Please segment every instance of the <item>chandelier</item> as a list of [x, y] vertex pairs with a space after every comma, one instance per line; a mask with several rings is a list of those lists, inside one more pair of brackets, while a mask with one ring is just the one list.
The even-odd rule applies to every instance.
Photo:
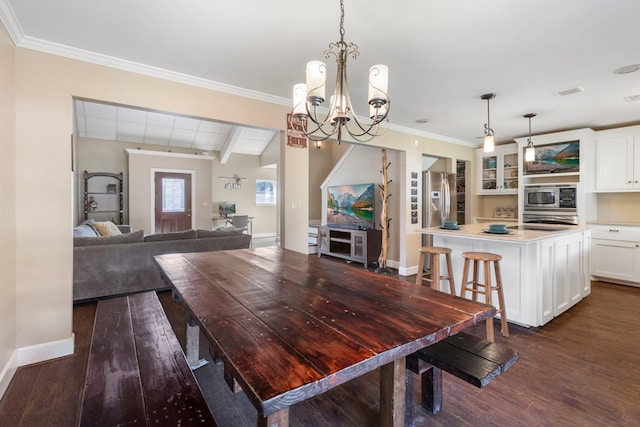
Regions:
[[359, 142], [367, 142], [376, 137], [381, 129], [380, 123], [384, 122], [388, 123], [387, 116], [389, 111], [390, 103], [387, 92], [388, 88], [388, 67], [384, 65], [373, 65], [369, 71], [369, 89], [368, 93], [369, 119], [365, 121], [358, 118], [352, 106], [349, 90], [346, 67], [348, 56], [354, 60], [359, 56], [358, 45], [344, 42], [344, 1], [340, 0], [340, 41], [329, 44], [329, 48], [324, 53], [325, 58], [335, 57], [337, 65], [337, 74], [334, 92], [330, 99], [328, 113], [324, 118], [319, 115], [318, 108], [325, 100], [326, 76], [326, 65], [320, 61], [311, 61], [306, 64], [306, 84], [295, 84], [293, 90], [293, 118], [301, 123], [305, 136], [314, 141], [323, 141], [333, 136], [341, 143], [344, 130], [355, 140]]

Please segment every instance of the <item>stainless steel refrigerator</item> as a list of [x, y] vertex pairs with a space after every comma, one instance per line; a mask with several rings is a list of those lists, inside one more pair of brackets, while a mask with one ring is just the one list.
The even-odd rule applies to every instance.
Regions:
[[[422, 199], [423, 203], [422, 216], [422, 226], [426, 228], [430, 227], [441, 226], [443, 219], [456, 219], [456, 195], [455, 191], [456, 173], [450, 173], [425, 171], [423, 174], [423, 190]], [[432, 246], [432, 235], [423, 235], [423, 246]]]

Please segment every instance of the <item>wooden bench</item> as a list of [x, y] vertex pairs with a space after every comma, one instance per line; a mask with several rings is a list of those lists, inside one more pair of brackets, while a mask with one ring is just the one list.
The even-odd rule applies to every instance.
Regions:
[[[407, 357], [407, 369], [421, 376], [422, 384], [422, 407], [434, 414], [438, 413], [442, 406], [442, 370], [447, 372], [479, 388], [483, 388], [513, 365], [519, 358], [519, 354], [512, 350], [478, 337], [465, 333], [459, 333], [421, 350]], [[408, 376], [408, 387], [412, 385], [410, 376]]]
[[98, 301], [82, 401], [80, 426], [105, 426], [128, 425], [163, 426], [216, 425], [194, 376], [155, 292], [147, 292], [134, 295]]

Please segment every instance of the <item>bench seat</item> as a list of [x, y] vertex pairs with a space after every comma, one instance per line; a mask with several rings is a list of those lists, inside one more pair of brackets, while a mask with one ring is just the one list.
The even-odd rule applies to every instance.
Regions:
[[127, 425], [165, 426], [216, 425], [211, 413], [155, 292], [147, 292], [138, 294], [98, 301], [82, 402], [80, 426], [102, 425], [106, 426]]
[[422, 403], [425, 408], [435, 414], [442, 408], [441, 369], [479, 388], [483, 388], [513, 365], [519, 358], [519, 354], [513, 350], [466, 333], [459, 333], [418, 351], [407, 357], [407, 369], [422, 376]]

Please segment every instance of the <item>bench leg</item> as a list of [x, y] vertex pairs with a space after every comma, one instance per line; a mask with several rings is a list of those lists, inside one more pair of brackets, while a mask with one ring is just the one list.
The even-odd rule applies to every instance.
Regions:
[[284, 408], [266, 417], [258, 413], [258, 427], [287, 427], [289, 424], [289, 408]]
[[192, 370], [195, 370], [209, 363], [206, 359], [200, 359], [199, 350], [199, 327], [189, 315], [188, 315], [186, 337], [186, 355], [187, 361]]
[[426, 410], [435, 415], [441, 410], [443, 397], [442, 388], [442, 370], [436, 367], [432, 367], [421, 374], [422, 380], [422, 406]]

